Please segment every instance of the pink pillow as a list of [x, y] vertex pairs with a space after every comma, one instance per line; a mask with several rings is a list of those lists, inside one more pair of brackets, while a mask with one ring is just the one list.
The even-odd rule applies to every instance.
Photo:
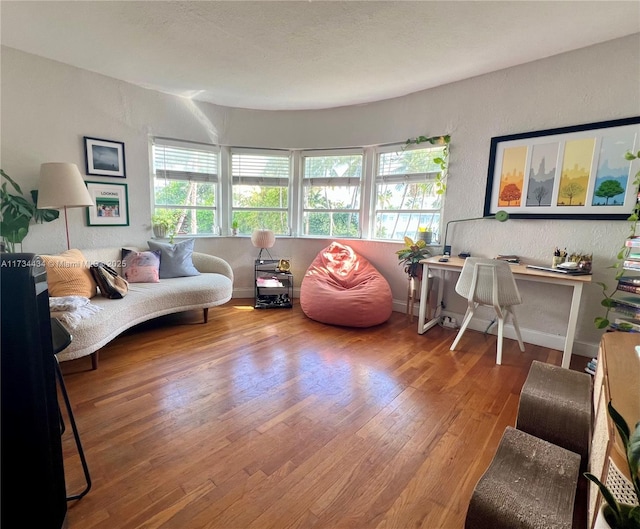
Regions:
[[122, 265], [124, 278], [130, 283], [155, 283], [159, 282], [160, 255], [161, 251], [143, 251], [141, 252], [122, 248]]

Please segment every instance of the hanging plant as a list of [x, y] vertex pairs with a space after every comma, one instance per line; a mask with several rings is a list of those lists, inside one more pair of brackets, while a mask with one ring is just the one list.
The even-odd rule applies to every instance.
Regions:
[[[616, 257], [616, 262], [610, 267], [618, 270], [615, 276], [616, 284], [612, 290], [608, 291], [607, 285], [602, 282], [595, 283], [601, 287], [603, 296], [601, 304], [606, 310], [604, 317], [596, 317], [594, 321], [596, 328], [601, 329], [607, 328], [610, 324], [608, 317], [610, 311], [615, 305], [615, 300], [613, 297], [617, 290], [617, 282], [625, 272], [624, 267], [624, 261], [626, 260], [631, 248], [626, 246], [626, 238], [621, 248]], [[637, 224], [640, 219], [640, 201], [636, 201], [630, 216], [626, 219], [630, 224], [630, 230], [627, 238], [636, 237], [636, 230]], [[633, 185], [635, 188], [635, 196], [639, 196], [640, 190], [640, 170], [635, 175]], [[640, 158], [640, 150], [636, 153], [626, 152], [625, 159], [631, 161]], [[630, 330], [631, 326], [626, 327], [622, 323], [619, 328], [621, 330]]]
[[433, 137], [421, 136], [414, 138], [407, 139], [405, 143], [405, 148], [410, 145], [418, 145], [422, 143], [428, 143], [432, 145], [444, 145], [442, 156], [439, 156], [433, 159], [433, 162], [439, 166], [440, 170], [435, 179], [435, 190], [436, 194], [441, 195], [445, 193], [446, 189], [446, 183], [448, 163], [449, 147], [451, 137], [448, 135], [434, 136]]

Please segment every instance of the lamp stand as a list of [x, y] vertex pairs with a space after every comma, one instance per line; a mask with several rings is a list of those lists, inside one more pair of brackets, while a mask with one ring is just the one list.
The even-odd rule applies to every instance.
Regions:
[[68, 223], [67, 210], [67, 206], [64, 206], [65, 229], [66, 231], [67, 249], [70, 250], [70, 241]]
[[477, 220], [491, 219], [495, 219], [500, 222], [504, 222], [509, 219], [509, 215], [505, 210], [500, 210], [495, 214], [481, 217], [461, 219], [457, 219], [447, 222], [445, 230], [445, 236], [443, 242], [443, 256], [446, 258], [451, 256], [451, 245], [447, 245], [447, 238], [448, 228], [450, 224], [458, 222], [463, 222]]
[[268, 249], [266, 248], [260, 248], [260, 251], [257, 260], [261, 260], [262, 258], [262, 252], [264, 251], [269, 255], [269, 259], [272, 260], [274, 260], [273, 259]]

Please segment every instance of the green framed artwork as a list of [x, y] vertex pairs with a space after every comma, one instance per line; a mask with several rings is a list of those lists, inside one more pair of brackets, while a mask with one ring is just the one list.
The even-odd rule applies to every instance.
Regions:
[[129, 221], [127, 184], [115, 184], [100, 182], [92, 182], [86, 181], [86, 186], [95, 205], [87, 207], [87, 222], [89, 226], [129, 226]]
[[625, 153], [640, 151], [640, 116], [622, 119], [497, 137], [492, 138], [485, 200], [484, 216], [494, 215], [499, 210], [508, 211], [510, 218], [626, 220], [638, 199], [633, 177], [640, 168], [639, 160], [630, 161], [625, 159]]

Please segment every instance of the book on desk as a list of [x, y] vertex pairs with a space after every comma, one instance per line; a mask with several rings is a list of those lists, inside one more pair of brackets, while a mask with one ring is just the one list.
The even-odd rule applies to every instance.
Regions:
[[580, 275], [590, 275], [592, 271], [588, 271], [579, 269], [559, 268], [561, 267], [556, 268], [537, 265], [526, 265], [527, 269], [539, 270], [547, 272], [551, 272], [555, 273], [575, 276]]

